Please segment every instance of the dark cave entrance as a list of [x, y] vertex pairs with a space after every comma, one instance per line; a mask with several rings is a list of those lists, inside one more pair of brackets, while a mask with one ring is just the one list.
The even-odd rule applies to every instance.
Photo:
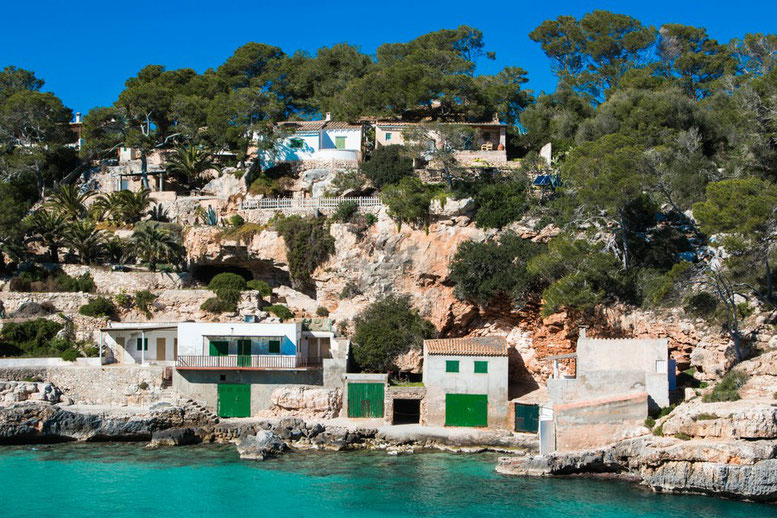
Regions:
[[394, 399], [393, 404], [393, 424], [416, 424], [420, 423], [420, 399]]
[[203, 283], [206, 285], [218, 274], [227, 272], [239, 275], [248, 281], [253, 280], [254, 276], [253, 272], [249, 269], [238, 265], [225, 265], [197, 265], [193, 266], [191, 271], [193, 279]]

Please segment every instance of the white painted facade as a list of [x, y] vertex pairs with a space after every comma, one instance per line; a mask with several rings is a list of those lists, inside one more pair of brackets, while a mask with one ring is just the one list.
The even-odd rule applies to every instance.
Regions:
[[301, 324], [295, 323], [205, 323], [183, 322], [178, 325], [179, 355], [209, 356], [209, 344], [211, 340], [229, 342], [228, 349], [230, 355], [238, 355], [237, 340], [251, 339], [251, 355], [269, 354], [269, 340], [274, 339], [281, 339], [280, 354], [288, 356], [297, 356], [301, 333]]
[[[178, 339], [176, 323], [117, 323], [112, 326], [101, 331], [101, 345], [104, 353], [106, 348], [112, 351], [115, 362], [127, 364], [160, 363], [174, 362], [177, 356]], [[141, 348], [141, 343], [145, 345]]]

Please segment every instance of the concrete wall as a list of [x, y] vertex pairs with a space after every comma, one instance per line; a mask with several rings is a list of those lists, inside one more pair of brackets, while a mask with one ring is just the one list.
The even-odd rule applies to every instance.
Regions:
[[362, 145], [362, 132], [361, 128], [357, 128], [353, 129], [325, 129], [322, 135], [321, 149], [336, 149], [336, 137], [345, 137], [345, 145], [344, 149], [348, 150], [361, 151]]
[[[179, 324], [178, 330], [179, 346], [178, 355], [208, 355], [209, 353], [207, 337], [227, 338], [230, 342], [229, 354], [237, 354], [237, 339], [244, 337], [282, 337], [281, 353], [285, 355], [296, 355], [296, 346], [300, 340], [301, 328], [300, 324], [293, 323], [287, 324], [280, 323], [276, 324], [236, 322], [232, 323], [191, 323], [186, 322]], [[267, 345], [264, 341], [256, 339], [252, 344], [252, 354], [259, 354], [263, 353], [262, 347]]]
[[622, 440], [628, 432], [642, 427], [647, 416], [647, 394], [643, 393], [617, 398], [606, 399], [563, 405], [554, 405], [554, 423], [557, 451], [570, 451], [600, 447]]
[[192, 370], [176, 371], [173, 377], [173, 387], [183, 397], [191, 398], [204, 404], [216, 413], [218, 406], [218, 384], [223, 383], [251, 384], [251, 415], [257, 415], [260, 411], [271, 409], [271, 394], [275, 389], [293, 385], [298, 385], [319, 388], [324, 387], [324, 371], [320, 369], [308, 370], [286, 371], [277, 370], [269, 371], [223, 370], [219, 371], [205, 370], [200, 371]]
[[[582, 337], [577, 341], [577, 378], [591, 380], [586, 385], [589, 389], [587, 396], [581, 396], [581, 399], [590, 399], [601, 395], [634, 393], [644, 391], [650, 395], [651, 405], [662, 407], [669, 406], [668, 355], [668, 339], [594, 339]], [[642, 373], [642, 387], [635, 386], [638, 373]]]
[[155, 366], [126, 366], [116, 365], [99, 367], [71, 365], [52, 367], [0, 368], [0, 380], [17, 381], [37, 377], [52, 383], [63, 391], [65, 395], [73, 399], [76, 404], [105, 405], [146, 405], [159, 400], [163, 396], [161, 386], [164, 368]]
[[[445, 404], [446, 394], [488, 394], [488, 427], [493, 428], [507, 428], [508, 378], [508, 358], [488, 356], [457, 356], [429, 355], [424, 353], [423, 380], [427, 389], [425, 407], [426, 413], [424, 417], [426, 424], [430, 426], [445, 426]], [[488, 373], [482, 374], [474, 373], [474, 361], [488, 361]], [[459, 373], [446, 372], [447, 360], [459, 360]]]

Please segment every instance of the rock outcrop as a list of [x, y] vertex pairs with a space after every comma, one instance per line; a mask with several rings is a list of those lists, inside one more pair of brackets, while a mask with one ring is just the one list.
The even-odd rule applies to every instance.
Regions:
[[338, 415], [342, 406], [342, 394], [340, 388], [330, 389], [293, 386], [288, 386], [276, 389], [272, 393], [270, 398], [272, 406], [268, 414], [280, 416], [332, 418]]
[[269, 456], [275, 455], [280, 453], [289, 448], [287, 444], [283, 442], [279, 436], [270, 431], [262, 430], [253, 435], [247, 434], [240, 437], [234, 442], [236, 446], [241, 459], [259, 460], [263, 460]]

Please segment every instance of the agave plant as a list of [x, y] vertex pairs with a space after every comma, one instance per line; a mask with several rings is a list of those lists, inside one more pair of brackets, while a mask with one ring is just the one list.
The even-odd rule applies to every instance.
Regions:
[[47, 202], [46, 206], [54, 210], [67, 220], [72, 221], [84, 217], [87, 211], [86, 206], [86, 202], [93, 193], [86, 193], [82, 192], [74, 185], [61, 184], [58, 188]]
[[93, 222], [86, 220], [80, 220], [69, 223], [64, 230], [64, 244], [69, 248], [77, 253], [81, 264], [92, 264], [102, 252], [102, 248], [106, 240], [103, 231], [97, 229]]
[[175, 236], [170, 232], [155, 222], [155, 223], [136, 229], [130, 239], [134, 247], [134, 251], [138, 258], [143, 262], [148, 263], [151, 270], [156, 271], [157, 264], [164, 263], [179, 264], [183, 261], [184, 248]]
[[163, 222], [170, 222], [168, 210], [162, 205], [157, 203], [147, 212], [149, 216], [152, 221]]
[[58, 263], [58, 249], [64, 245], [64, 231], [66, 224], [65, 220], [60, 214], [50, 210], [39, 210], [26, 218], [25, 222], [27, 228], [28, 242], [38, 243], [47, 248], [50, 262]]
[[212, 154], [195, 145], [182, 146], [182, 145], [175, 148], [175, 152], [168, 160], [166, 170], [169, 174], [173, 175], [186, 184], [190, 189], [195, 187], [201, 182], [203, 173], [213, 169], [220, 171], [220, 167], [216, 163]]

